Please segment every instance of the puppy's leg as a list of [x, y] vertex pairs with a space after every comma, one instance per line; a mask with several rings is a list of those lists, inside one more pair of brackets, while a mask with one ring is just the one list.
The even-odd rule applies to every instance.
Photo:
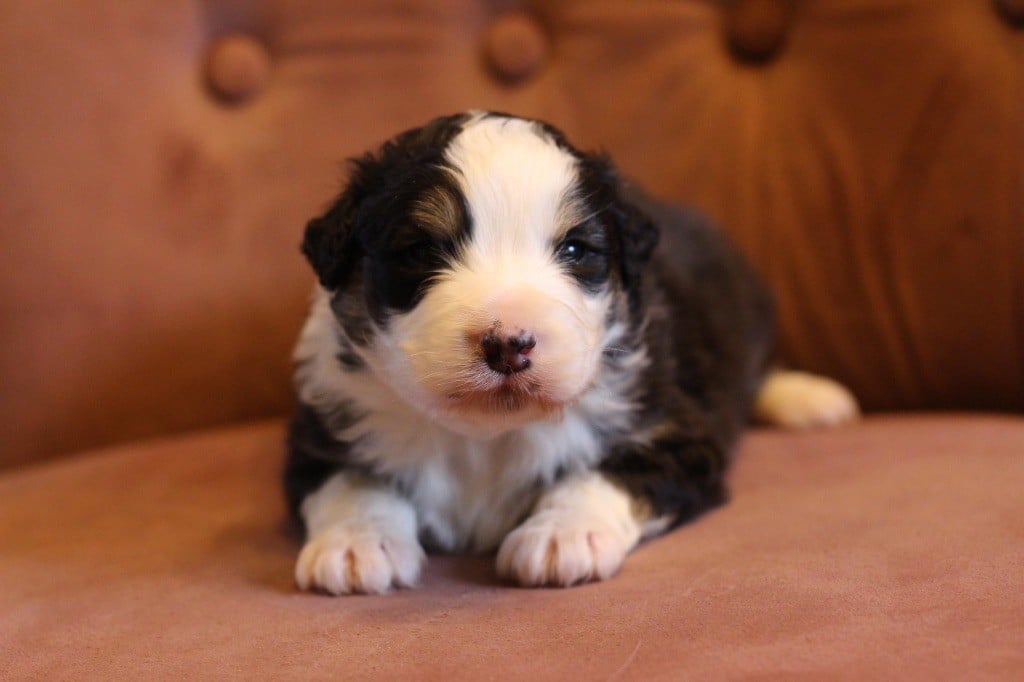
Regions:
[[384, 593], [394, 586], [413, 586], [417, 581], [426, 557], [418, 541], [416, 514], [411, 504], [396, 493], [361, 476], [341, 472], [328, 479], [320, 489], [306, 497], [301, 506], [301, 512], [306, 524], [308, 538], [296, 563], [295, 578], [300, 589], [319, 589], [335, 595], [354, 593]]
[[616, 573], [628, 553], [641, 538], [646, 513], [625, 490], [614, 484], [600, 472], [592, 471], [563, 480], [543, 494], [528, 519], [505, 538], [498, 553], [497, 568], [499, 574], [526, 586], [552, 585], [566, 586], [597, 579], [606, 579]]
[[806, 429], [825, 426], [833, 426], [857, 420], [860, 413], [856, 399], [848, 389], [831, 379], [803, 372], [783, 370], [774, 370], [767, 375], [757, 394], [754, 409], [754, 416], [759, 422], [791, 429]]

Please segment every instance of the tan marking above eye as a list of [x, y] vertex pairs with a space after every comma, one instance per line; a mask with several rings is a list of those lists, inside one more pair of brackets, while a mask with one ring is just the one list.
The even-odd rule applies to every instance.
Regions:
[[438, 236], [452, 236], [459, 230], [462, 218], [459, 210], [458, 199], [448, 191], [439, 187], [428, 189], [416, 202], [411, 212], [411, 217], [428, 231]]
[[566, 191], [560, 199], [556, 219], [556, 226], [553, 240], [556, 244], [585, 218], [587, 211], [584, 203], [575, 192]]

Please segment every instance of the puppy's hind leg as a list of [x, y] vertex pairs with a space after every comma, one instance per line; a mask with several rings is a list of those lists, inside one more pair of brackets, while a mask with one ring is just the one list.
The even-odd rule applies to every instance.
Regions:
[[762, 423], [789, 429], [806, 429], [835, 426], [857, 420], [861, 413], [856, 399], [848, 389], [837, 382], [828, 378], [803, 372], [775, 369], [767, 374], [757, 394], [754, 407], [754, 418]]

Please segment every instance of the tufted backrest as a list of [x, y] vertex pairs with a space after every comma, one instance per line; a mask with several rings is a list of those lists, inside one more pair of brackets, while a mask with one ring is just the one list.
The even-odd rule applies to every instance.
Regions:
[[284, 412], [290, 403], [288, 357], [313, 280], [297, 249], [302, 225], [341, 185], [340, 161], [435, 115], [476, 106], [550, 119], [581, 145], [608, 149], [626, 172], [662, 196], [694, 203], [719, 220], [773, 284], [779, 298], [784, 358], [794, 365], [839, 377], [854, 388], [868, 408], [1024, 409], [1024, 30], [1024, 4], [1018, 0], [737, 0], [376, 1], [0, 0], [0, 461], [8, 464], [110, 442]]

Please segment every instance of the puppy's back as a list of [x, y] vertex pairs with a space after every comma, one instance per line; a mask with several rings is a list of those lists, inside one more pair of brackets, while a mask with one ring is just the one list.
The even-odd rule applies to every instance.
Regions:
[[666, 372], [686, 394], [696, 399], [718, 425], [716, 430], [727, 443], [740, 431], [748, 417], [753, 400], [771, 355], [774, 332], [772, 299], [768, 289], [748, 262], [720, 229], [698, 211], [656, 200], [633, 186], [626, 190], [626, 198], [653, 220], [661, 232], [645, 287], [651, 319], [647, 339], [655, 357], [671, 358], [674, 371]]

